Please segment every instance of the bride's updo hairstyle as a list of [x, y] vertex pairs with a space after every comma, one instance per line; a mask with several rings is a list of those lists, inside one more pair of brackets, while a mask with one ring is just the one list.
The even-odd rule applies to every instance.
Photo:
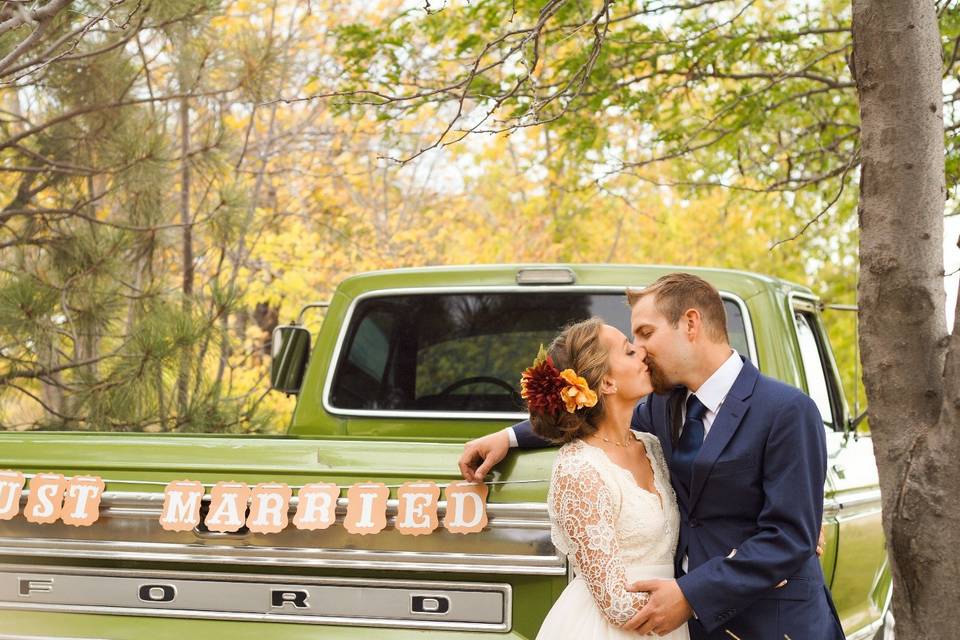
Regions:
[[552, 442], [561, 444], [595, 433], [604, 412], [604, 397], [598, 392], [602, 378], [608, 371], [608, 349], [601, 343], [600, 333], [604, 323], [602, 319], [595, 317], [565, 327], [551, 343], [546, 351], [558, 371], [570, 369], [585, 380], [590, 389], [597, 393], [597, 402], [592, 406], [583, 406], [572, 412], [567, 411], [561, 403], [558, 412], [530, 410], [530, 419], [533, 431], [539, 436]]

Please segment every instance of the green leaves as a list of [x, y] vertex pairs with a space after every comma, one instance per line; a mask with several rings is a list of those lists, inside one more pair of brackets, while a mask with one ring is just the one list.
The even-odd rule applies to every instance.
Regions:
[[[724, 2], [669, 9], [638, 1], [604, 5], [571, 1], [541, 6], [495, 1], [446, 7], [431, 14], [409, 10], [383, 22], [383, 29], [351, 25], [337, 31], [346, 60], [366, 59], [367, 67], [350, 67], [347, 86], [394, 96], [385, 103], [374, 100], [377, 117], [386, 121], [459, 101], [462, 94], [497, 107], [488, 119], [494, 131], [543, 123], [583, 159], [591, 151], [608, 150], [623, 158], [624, 166], [656, 164], [662, 159], [683, 173], [697, 170], [706, 184], [729, 183], [729, 158], [738, 153], [741, 179], [761, 182], [773, 188], [818, 182], [838, 163], [848, 163], [856, 141], [842, 132], [839, 140], [828, 137], [837, 129], [820, 125], [839, 121], [856, 127], [857, 113], [845, 57], [849, 50], [849, 9], [845, 3], [831, 0], [796, 11], [794, 6]], [[615, 127], [631, 138], [641, 129], [651, 143], [627, 154], [620, 141], [607, 135]], [[742, 151], [736, 140], [748, 134], [754, 145], [779, 150], [779, 159]], [[727, 166], [703, 175], [718, 154], [727, 158]], [[406, 53], [401, 56], [384, 54], [394, 46]], [[388, 44], [397, 33], [403, 33], [403, 43]]]
[[533, 367], [536, 367], [546, 362], [548, 357], [547, 352], [542, 342], [539, 347], [538, 353], [532, 364]]
[[473, 52], [477, 47], [482, 46], [483, 40], [481, 35], [477, 33], [471, 33], [460, 40], [457, 45], [455, 51], [457, 55], [461, 55], [467, 52]]
[[25, 272], [13, 275], [0, 276], [0, 336], [3, 343], [16, 342], [23, 342], [49, 332], [59, 298], [58, 292]]

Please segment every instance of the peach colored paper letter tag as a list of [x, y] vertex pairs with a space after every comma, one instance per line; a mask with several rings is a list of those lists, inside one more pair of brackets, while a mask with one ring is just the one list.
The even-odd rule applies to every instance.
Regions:
[[62, 474], [38, 473], [30, 480], [29, 487], [30, 492], [25, 509], [24, 516], [30, 522], [47, 524], [55, 522], [60, 516], [63, 500], [63, 495], [67, 482]]
[[250, 494], [250, 488], [245, 483], [231, 482], [218, 482], [211, 490], [211, 500], [208, 514], [205, 519], [205, 525], [210, 531], [221, 532], [233, 532], [238, 530], [244, 525], [247, 505]]
[[65, 498], [61, 514], [61, 518], [64, 523], [75, 526], [89, 526], [98, 519], [101, 499], [105, 486], [103, 479], [95, 476], [73, 476], [67, 485]]
[[164, 494], [164, 502], [160, 519], [160, 525], [164, 530], [173, 531], [190, 531], [199, 525], [202, 500], [204, 493], [204, 487], [200, 481], [180, 480], [172, 481], [166, 486]]
[[396, 530], [403, 535], [422, 535], [432, 533], [438, 526], [437, 511], [440, 493], [440, 489], [434, 482], [407, 482], [398, 489], [398, 512], [395, 523]]
[[347, 493], [348, 503], [347, 512], [344, 522], [344, 526], [349, 533], [365, 535], [378, 533], [386, 527], [386, 506], [389, 495], [389, 489], [382, 483], [359, 483], [351, 486]]
[[12, 518], [19, 512], [20, 502], [22, 491], [25, 481], [25, 476], [20, 472], [10, 470], [0, 471], [0, 520], [8, 520]]
[[292, 491], [288, 484], [281, 483], [259, 483], [252, 489], [250, 513], [247, 519], [247, 526], [253, 533], [278, 533], [288, 525], [288, 512]]
[[340, 493], [339, 487], [331, 483], [312, 483], [304, 486], [299, 490], [297, 510], [292, 522], [296, 528], [304, 530], [313, 530], [326, 529], [334, 523], [336, 518], [336, 508]]
[[446, 511], [443, 523], [444, 527], [450, 532], [463, 534], [480, 532], [487, 524], [486, 501], [488, 493], [488, 486], [482, 483], [454, 482], [449, 485], [446, 490]]

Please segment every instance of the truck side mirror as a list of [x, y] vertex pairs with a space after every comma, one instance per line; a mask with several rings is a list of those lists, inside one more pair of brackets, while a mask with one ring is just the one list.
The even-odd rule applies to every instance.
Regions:
[[279, 325], [272, 331], [270, 382], [272, 388], [288, 394], [295, 394], [299, 393], [310, 352], [310, 332], [302, 326], [294, 325]]

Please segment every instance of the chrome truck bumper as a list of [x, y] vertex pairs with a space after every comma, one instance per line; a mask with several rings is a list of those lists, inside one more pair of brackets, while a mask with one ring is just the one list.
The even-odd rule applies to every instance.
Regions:
[[177, 618], [374, 627], [401, 629], [490, 632], [506, 632], [512, 627], [512, 594], [510, 585], [471, 582], [413, 581], [359, 578], [329, 578], [251, 574], [61, 567], [0, 564], [0, 610], [37, 611]]

